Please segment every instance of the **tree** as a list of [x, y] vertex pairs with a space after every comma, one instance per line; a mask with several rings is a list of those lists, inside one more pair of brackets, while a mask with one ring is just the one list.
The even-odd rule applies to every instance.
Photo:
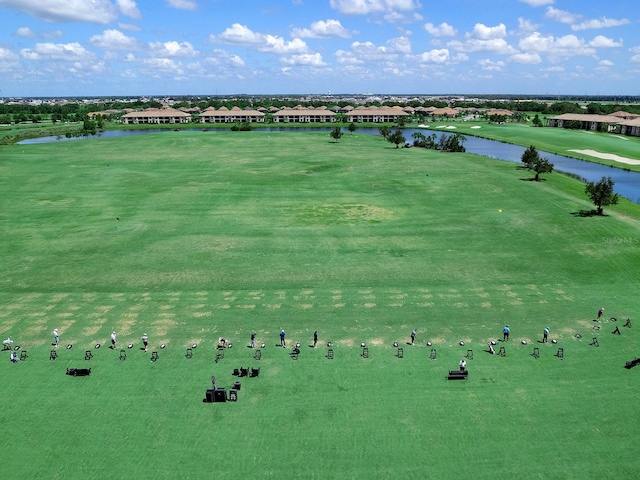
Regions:
[[538, 114], [535, 114], [534, 118], [533, 119], [532, 124], [537, 127], [542, 127], [543, 125], [542, 121], [540, 119]]
[[354, 123], [352, 121], [348, 126], [348, 130], [351, 134], [352, 133], [356, 130], [356, 127]]
[[526, 149], [521, 158], [522, 163], [524, 164], [524, 168], [534, 171], [536, 173], [534, 181], [540, 181], [540, 174], [547, 173], [552, 173], [554, 165], [546, 158], [541, 158], [535, 146], [531, 146]]
[[406, 141], [406, 139], [402, 133], [402, 132], [399, 128], [397, 129], [396, 129], [389, 135], [385, 138], [390, 142], [396, 144], [396, 148], [399, 148], [399, 144], [407, 142]]
[[388, 139], [388, 137], [391, 133], [391, 131], [389, 127], [388, 126], [384, 126], [378, 129], [381, 136], [383, 136], [383, 138]]
[[330, 132], [330, 136], [338, 142], [342, 135], [342, 132], [341, 127], [336, 127]]
[[603, 206], [614, 205], [618, 204], [618, 196], [613, 190], [614, 183], [611, 177], [603, 177], [597, 183], [593, 182], [588, 182], [585, 187], [585, 192], [589, 197], [594, 205], [596, 206], [598, 215], [603, 215]]

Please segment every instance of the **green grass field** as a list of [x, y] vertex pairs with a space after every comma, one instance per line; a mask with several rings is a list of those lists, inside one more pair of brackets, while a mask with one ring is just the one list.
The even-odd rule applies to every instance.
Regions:
[[[640, 207], [625, 200], [598, 218], [579, 215], [591, 208], [578, 181], [553, 173], [540, 183], [521, 180], [530, 176], [512, 164], [470, 155], [395, 148], [379, 137], [347, 134], [336, 144], [326, 134], [182, 131], [123, 138], [0, 147], [0, 334], [28, 352], [28, 359], [11, 365], [7, 351], [0, 366], [4, 387], [0, 420], [5, 429], [0, 446], [7, 473], [22, 478], [287, 478], [634, 478], [640, 465], [636, 444], [640, 434], [637, 397], [640, 368], [627, 370], [624, 363], [640, 355], [637, 292], [640, 285]], [[237, 379], [231, 372], [239, 367], [261, 367], [259, 378], [243, 378], [238, 403], [202, 404], [211, 375], [229, 389]], [[488, 341], [501, 338], [505, 323], [512, 332], [503, 357], [485, 353]], [[471, 348], [467, 381], [444, 380]], [[286, 330], [288, 344], [302, 343], [298, 361], [276, 346], [280, 329]], [[215, 363], [217, 337], [227, 336], [234, 345]], [[247, 346], [252, 331], [265, 346], [259, 361]], [[160, 356], [155, 363], [140, 349], [143, 332]], [[57, 360], [49, 360], [53, 328], [61, 329]], [[74, 378], [64, 374], [68, 368], [93, 368], [90, 377]], [[558, 344], [538, 344], [547, 325]], [[118, 332], [118, 349], [107, 349], [110, 331]], [[314, 329], [320, 331], [319, 347], [309, 349]], [[412, 328], [418, 328], [416, 346], [406, 345]], [[593, 322], [598, 308], [605, 306], [604, 320]], [[333, 343], [335, 359], [326, 359], [328, 341]], [[362, 341], [369, 347], [369, 358], [362, 358]], [[404, 349], [404, 358], [398, 358], [394, 342]], [[185, 358], [186, 349], [194, 343], [193, 358]], [[597, 336], [600, 347], [588, 345]]]

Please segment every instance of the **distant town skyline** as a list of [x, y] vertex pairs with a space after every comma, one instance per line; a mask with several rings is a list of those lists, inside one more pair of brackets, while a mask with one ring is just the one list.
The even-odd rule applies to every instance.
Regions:
[[206, 95], [360, 94], [407, 94], [640, 95], [640, 16], [628, 1], [563, 0], [235, 0], [0, 0], [0, 91], [3, 97]]

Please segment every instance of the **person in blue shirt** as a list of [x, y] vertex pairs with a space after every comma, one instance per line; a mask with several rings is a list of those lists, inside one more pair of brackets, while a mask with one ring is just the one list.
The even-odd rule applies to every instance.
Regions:
[[413, 329], [411, 333], [411, 339], [410, 344], [413, 345], [414, 345], [416, 334], [417, 336], [417, 329]]
[[255, 345], [256, 333], [252, 333], [250, 337], [250, 344], [251, 348], [255, 348]]
[[542, 342], [545, 343], [548, 341], [548, 335], [550, 330], [549, 327], [545, 327], [543, 331], [543, 338]]
[[506, 325], [503, 329], [503, 341], [508, 341], [509, 339], [510, 330], [509, 325]]
[[283, 330], [281, 330], [280, 335], [280, 346], [285, 347], [286, 347], [285, 335], [285, 331]]

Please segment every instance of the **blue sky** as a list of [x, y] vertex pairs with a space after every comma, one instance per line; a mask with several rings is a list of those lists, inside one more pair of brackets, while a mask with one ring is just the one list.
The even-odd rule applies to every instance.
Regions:
[[509, 94], [640, 95], [640, 10], [634, 0], [395, 0], [0, 0], [0, 95], [4, 97], [53, 96], [197, 95], [342, 93]]

